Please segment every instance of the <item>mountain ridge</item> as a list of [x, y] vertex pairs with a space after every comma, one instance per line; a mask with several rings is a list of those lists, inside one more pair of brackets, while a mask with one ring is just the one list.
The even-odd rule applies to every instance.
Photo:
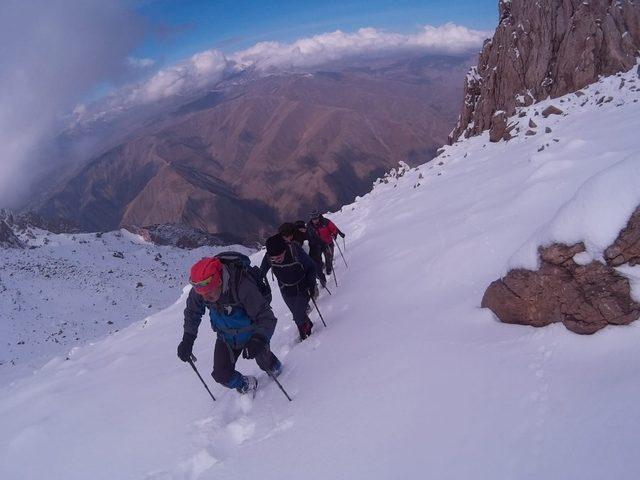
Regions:
[[377, 61], [374, 65], [343, 68], [333, 72], [324, 67], [316, 73], [278, 73], [226, 84], [228, 90], [212, 91], [173, 110], [175, 114], [157, 122], [158, 128], [112, 149], [87, 165], [37, 207], [42, 214], [64, 216], [89, 229], [110, 230], [121, 226], [166, 223], [184, 223], [211, 233], [250, 243], [261, 239], [281, 221], [306, 217], [310, 210], [335, 208], [368, 191], [372, 182], [401, 161], [414, 165], [434, 157], [455, 119], [455, 106], [461, 92], [450, 79], [463, 74], [470, 62], [468, 57], [432, 57]]

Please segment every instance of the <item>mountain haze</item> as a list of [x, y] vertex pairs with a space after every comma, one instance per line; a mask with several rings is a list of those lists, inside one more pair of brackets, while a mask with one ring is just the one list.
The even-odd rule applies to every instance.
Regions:
[[369, 190], [372, 181], [403, 160], [412, 166], [432, 159], [455, 122], [465, 72], [471, 63], [471, 57], [437, 56], [399, 58], [379, 58], [311, 70], [269, 74], [243, 74], [167, 112], [150, 122], [136, 135], [89, 162], [48, 197], [39, 207], [41, 214], [69, 218], [86, 230], [109, 230], [125, 225], [146, 225], [162, 223], [184, 223], [232, 240], [248, 242], [258, 240], [282, 221], [305, 217], [311, 209], [335, 209]]

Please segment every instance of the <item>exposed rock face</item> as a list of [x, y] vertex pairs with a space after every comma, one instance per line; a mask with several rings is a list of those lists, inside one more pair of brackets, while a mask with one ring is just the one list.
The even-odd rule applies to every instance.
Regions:
[[24, 248], [25, 245], [23, 243], [15, 234], [12, 229], [8, 226], [6, 222], [0, 219], [0, 247], [5, 248]]
[[560, 115], [564, 112], [562, 110], [552, 105], [543, 110], [541, 115], [545, 118], [546, 118], [551, 115]]
[[640, 305], [631, 298], [629, 281], [612, 268], [627, 263], [634, 264], [640, 262], [640, 209], [637, 209], [626, 227], [605, 254], [607, 265], [594, 261], [586, 265], [580, 265], [573, 260], [573, 256], [586, 250], [582, 243], [571, 246], [555, 244], [539, 250], [541, 267], [536, 271], [520, 269], [510, 271], [504, 278], [492, 282], [485, 292], [482, 301], [482, 307], [490, 308], [502, 322], [540, 327], [561, 321], [570, 331], [582, 334], [591, 334], [608, 325], [624, 325], [640, 318]]
[[379, 59], [367, 64], [335, 67], [306, 73], [287, 73], [239, 80], [182, 106], [139, 135], [95, 159], [40, 206], [40, 213], [71, 218], [87, 230], [110, 230], [126, 225], [145, 225], [181, 223], [227, 238], [233, 238], [248, 243], [261, 240], [281, 222], [307, 218], [309, 211], [335, 209], [369, 190], [373, 181], [403, 161], [413, 166], [433, 158], [455, 122], [460, 94], [454, 80], [462, 78], [472, 61], [471, 57], [432, 57]]
[[507, 117], [504, 111], [500, 111], [495, 113], [492, 120], [492, 126], [490, 130], [490, 141], [496, 142], [502, 139], [508, 140], [512, 137], [510, 133], [511, 129], [507, 124]]
[[615, 242], [608, 248], [604, 251], [604, 257], [609, 265], [616, 267], [626, 264], [633, 266], [640, 263], [640, 209], [637, 209], [632, 216], [625, 229], [623, 229]]
[[500, 21], [492, 39], [486, 41], [479, 59], [479, 64], [469, 72], [465, 89], [465, 99], [458, 123], [449, 138], [450, 143], [464, 137], [474, 136], [492, 127], [494, 112], [502, 110], [509, 116], [515, 113], [516, 106], [526, 106], [550, 96], [554, 98], [577, 90], [597, 80], [599, 75], [610, 75], [633, 68], [640, 48], [640, 3], [636, 0], [500, 0], [499, 7]]
[[7, 209], [0, 209], [0, 220], [4, 222], [15, 231], [22, 232], [26, 231], [31, 228], [37, 228], [55, 233], [75, 233], [79, 231], [78, 227], [71, 221], [60, 217], [52, 218], [46, 218], [39, 214], [33, 211], [29, 211], [16, 214]]
[[169, 245], [187, 249], [191, 249], [206, 246], [217, 246], [224, 245], [226, 242], [221, 239], [201, 230], [178, 224], [162, 224], [143, 227], [125, 227], [130, 231], [136, 234], [141, 235], [144, 239], [157, 245]]

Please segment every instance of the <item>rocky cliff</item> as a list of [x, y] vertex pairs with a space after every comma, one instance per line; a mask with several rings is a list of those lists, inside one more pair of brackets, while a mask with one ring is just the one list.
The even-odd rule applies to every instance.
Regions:
[[[495, 126], [501, 130], [503, 121], [500, 111], [510, 117], [518, 106], [526, 106], [550, 96], [554, 98], [577, 90], [595, 81], [602, 75], [609, 75], [628, 70], [635, 64], [640, 47], [640, 0], [499, 0], [499, 24], [492, 39], [485, 42], [477, 67], [473, 67], [467, 75], [462, 110], [457, 124], [449, 138], [450, 143], [464, 137], [476, 135]], [[502, 136], [494, 134], [492, 141], [498, 141]]]
[[17, 237], [13, 231], [5, 221], [0, 220], [0, 248], [24, 248], [25, 246], [21, 240]]

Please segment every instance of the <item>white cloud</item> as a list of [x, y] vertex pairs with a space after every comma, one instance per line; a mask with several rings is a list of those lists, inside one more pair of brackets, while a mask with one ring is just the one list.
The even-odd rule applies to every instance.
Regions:
[[481, 47], [484, 40], [492, 36], [492, 32], [474, 30], [451, 23], [448, 23], [439, 27], [435, 27], [427, 25], [423, 27], [422, 31], [415, 35], [409, 37], [408, 44], [429, 50], [435, 53], [445, 53], [454, 54], [472, 50]]
[[[426, 25], [416, 34], [401, 34], [364, 27], [353, 33], [336, 31], [300, 39], [292, 43], [261, 42], [245, 50], [234, 53], [227, 57], [218, 50], [208, 50], [194, 55], [187, 60], [161, 70], [147, 80], [115, 92], [97, 109], [100, 113], [94, 114], [94, 118], [129, 109], [138, 105], [147, 104], [173, 96], [184, 94], [194, 89], [212, 85], [222, 80], [227, 71], [253, 67], [263, 70], [276, 68], [309, 67], [353, 56], [399, 51], [412, 51], [422, 53], [438, 53], [455, 54], [467, 52], [480, 47], [485, 38], [490, 37], [490, 32], [474, 30], [450, 23], [437, 27]], [[87, 119], [86, 112], [82, 110], [82, 116]]]
[[468, 52], [480, 48], [484, 40], [490, 36], [490, 32], [474, 30], [450, 23], [437, 27], [426, 25], [414, 34], [402, 34], [383, 31], [373, 28], [362, 28], [352, 33], [336, 31], [297, 40], [291, 43], [261, 42], [247, 49], [226, 56], [218, 50], [208, 50], [194, 55], [188, 59], [177, 64], [160, 70], [147, 80], [121, 88], [93, 105], [83, 106], [75, 111], [69, 126], [80, 124], [88, 121], [113, 117], [134, 108], [151, 104], [173, 96], [186, 94], [196, 89], [214, 85], [222, 80], [229, 72], [252, 68], [262, 70], [311, 67], [351, 57], [383, 53], [403, 52], [457, 54]]
[[254, 66], [260, 69], [296, 67], [308, 67], [352, 56], [395, 51], [413, 51], [425, 53], [439, 53], [454, 54], [466, 52], [481, 46], [484, 39], [490, 37], [490, 32], [474, 30], [450, 23], [437, 27], [426, 25], [417, 33], [408, 35], [382, 31], [374, 28], [362, 28], [354, 33], [346, 33], [339, 30], [301, 39], [289, 44], [276, 42], [261, 42], [248, 49], [233, 54], [229, 58], [242, 66]]
[[228, 62], [224, 55], [220, 52], [215, 50], [209, 50], [194, 55], [187, 61], [171, 67], [161, 70], [150, 79], [134, 88], [128, 98], [132, 101], [151, 102], [183, 93], [191, 89], [198, 88], [210, 83], [215, 83], [222, 79], [224, 71], [227, 66]]
[[87, 91], [101, 81], [124, 73], [126, 56], [142, 36], [144, 26], [130, 9], [126, 0], [105, 1], [101, 0], [31, 0], [27, 1], [0, 1], [0, 207], [19, 205], [34, 181], [59, 167], [50, 149], [52, 141], [61, 128], [60, 120]]
[[142, 69], [148, 68], [153, 66], [156, 62], [152, 59], [147, 58], [127, 57], [127, 64], [132, 67]]
[[[194, 55], [187, 60], [160, 70], [147, 80], [123, 88], [111, 94], [105, 99], [99, 102], [87, 111], [86, 106], [78, 106], [72, 115], [73, 119], [72, 123], [80, 122], [84, 119], [101, 118], [110, 114], [124, 111], [130, 108], [155, 102], [177, 95], [184, 94], [192, 90], [216, 83], [220, 81], [229, 65], [228, 59], [220, 52], [216, 50], [208, 50]], [[87, 113], [93, 110], [93, 116]]]

